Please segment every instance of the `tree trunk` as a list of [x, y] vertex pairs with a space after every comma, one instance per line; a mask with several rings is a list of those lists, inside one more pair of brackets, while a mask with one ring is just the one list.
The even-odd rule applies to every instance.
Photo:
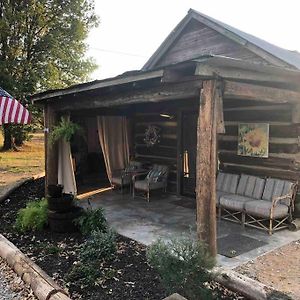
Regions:
[[7, 150], [13, 149], [14, 147], [12, 135], [11, 126], [10, 124], [4, 124], [3, 127], [4, 141], [2, 150], [6, 151]]
[[19, 132], [16, 136], [15, 134], [14, 141], [15, 146], [19, 147], [23, 146], [25, 140], [24, 136], [20, 133]]

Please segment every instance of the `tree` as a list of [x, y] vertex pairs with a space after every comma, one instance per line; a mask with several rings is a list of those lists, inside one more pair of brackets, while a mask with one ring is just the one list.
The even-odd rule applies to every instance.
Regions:
[[[61, 88], [87, 80], [89, 74], [97, 67], [91, 59], [85, 57], [87, 47], [85, 40], [90, 30], [99, 24], [94, 9], [94, 0], [0, 0], [0, 86], [19, 99], [24, 105], [28, 105], [26, 96], [44, 90], [56, 88]], [[26, 130], [18, 126], [9, 125], [4, 127], [5, 144], [7, 149], [12, 146], [12, 136], [20, 145], [26, 137]], [[34, 116], [40, 116], [39, 111], [34, 107]], [[27, 132], [32, 128], [28, 127]]]

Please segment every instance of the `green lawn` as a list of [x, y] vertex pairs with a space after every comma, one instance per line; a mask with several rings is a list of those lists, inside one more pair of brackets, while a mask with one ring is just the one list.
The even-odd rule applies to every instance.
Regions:
[[[44, 169], [44, 142], [43, 133], [35, 133], [30, 141], [26, 142], [24, 146], [18, 149], [18, 151], [12, 151], [0, 152], [0, 187], [22, 178], [41, 173]], [[0, 133], [0, 148], [2, 148], [3, 142], [3, 137]]]

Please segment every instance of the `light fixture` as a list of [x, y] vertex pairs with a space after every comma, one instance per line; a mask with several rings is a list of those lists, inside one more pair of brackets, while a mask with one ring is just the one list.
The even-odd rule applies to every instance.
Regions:
[[160, 116], [165, 118], [172, 119], [175, 117], [172, 115], [170, 115], [166, 113], [161, 113]]

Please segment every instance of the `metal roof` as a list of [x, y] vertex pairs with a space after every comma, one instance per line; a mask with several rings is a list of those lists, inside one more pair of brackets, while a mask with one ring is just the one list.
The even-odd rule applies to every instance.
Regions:
[[242, 31], [236, 28], [226, 24], [213, 18], [192, 9], [190, 9], [189, 13], [193, 12], [204, 17], [228, 30], [237, 35], [241, 37], [260, 48], [273, 55], [277, 57], [291, 65], [295, 66], [296, 68], [300, 69], [300, 53], [296, 51], [293, 51], [282, 48], [277, 46], [257, 37]]
[[[300, 53], [296, 51], [291, 51], [274, 45], [264, 40], [242, 31], [206, 15], [195, 10], [190, 9], [185, 17], [168, 36], [145, 64], [142, 69], [145, 70], [153, 68], [158, 61], [172, 45], [172, 44], [176, 39], [188, 23], [193, 19], [203, 23], [208, 26], [247, 48], [251, 45], [260, 49], [260, 53], [255, 54], [260, 55], [265, 58], [263, 54], [272, 56], [280, 62], [283, 62], [278, 66], [289, 66], [295, 68], [300, 69]], [[253, 48], [249, 50], [255, 52]]]

